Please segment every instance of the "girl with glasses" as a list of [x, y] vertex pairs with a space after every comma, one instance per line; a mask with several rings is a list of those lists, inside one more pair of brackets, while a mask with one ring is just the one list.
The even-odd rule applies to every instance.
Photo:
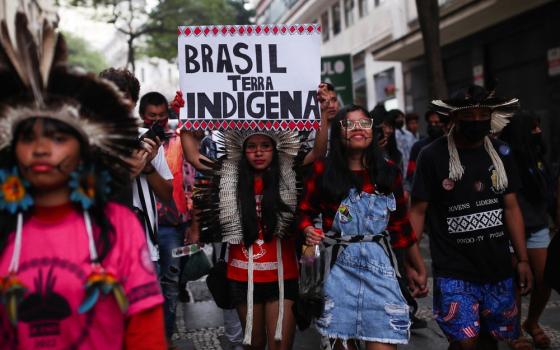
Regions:
[[[333, 245], [332, 259], [336, 259], [324, 284], [325, 302], [323, 313], [315, 324], [322, 335], [330, 338], [335, 349], [356, 349], [359, 341], [365, 341], [368, 349], [395, 349], [397, 344], [406, 344], [410, 335], [408, 306], [399, 288], [396, 260], [390, 246], [407, 248], [409, 270], [413, 272], [410, 287], [418, 295], [427, 293], [425, 268], [416, 241], [416, 237], [408, 222], [406, 205], [402, 193], [402, 177], [397, 167], [382, 156], [369, 114], [362, 107], [351, 105], [341, 109], [335, 117], [331, 127], [330, 151], [325, 161], [315, 161], [312, 174], [305, 184], [305, 194], [298, 206], [299, 214], [298, 227], [304, 234], [308, 245], [320, 244]], [[321, 215], [322, 229], [315, 228], [314, 222]]]

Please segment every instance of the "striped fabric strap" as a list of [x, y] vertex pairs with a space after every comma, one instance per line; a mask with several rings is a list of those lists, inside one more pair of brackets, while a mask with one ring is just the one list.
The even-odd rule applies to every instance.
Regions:
[[278, 271], [277, 269], [278, 276], [279, 298], [279, 310], [276, 328], [275, 333], [275, 341], [282, 341], [282, 337], [284, 314], [284, 297], [285, 299], [284, 290], [284, 276], [282, 255], [281, 242], [280, 238], [276, 238], [277, 243], [276, 246], [277, 253]]
[[380, 244], [388, 257], [395, 272], [397, 277], [401, 277], [398, 266], [397, 260], [390, 243], [389, 235], [389, 231], [383, 231], [382, 233], [374, 235], [369, 234], [367, 235], [359, 235], [343, 236], [339, 233], [331, 231], [326, 233], [323, 242], [324, 246], [327, 247], [333, 246], [333, 253], [331, 256], [331, 269], [336, 261], [336, 259], [348, 245], [355, 243], [374, 242]]
[[247, 303], [247, 311], [245, 332], [243, 342], [244, 345], [251, 345], [252, 338], [253, 320], [254, 286], [254, 277], [253, 275], [254, 271], [253, 250], [253, 246], [251, 245], [248, 250], [248, 280]]
[[389, 231], [383, 231], [382, 233], [374, 235], [369, 234], [367, 235], [352, 235], [342, 236], [339, 232], [328, 231], [325, 235], [323, 242], [326, 247], [338, 244], [343, 245], [347, 245], [352, 243], [369, 242], [376, 242], [381, 240], [385, 237], [389, 236]]

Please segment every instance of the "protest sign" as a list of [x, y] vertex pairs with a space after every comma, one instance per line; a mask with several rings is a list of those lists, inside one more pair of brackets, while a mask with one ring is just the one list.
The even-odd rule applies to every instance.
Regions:
[[256, 25], [179, 27], [178, 56], [180, 75], [180, 85], [185, 103], [184, 107], [180, 110], [180, 117], [187, 129], [222, 129], [308, 130], [319, 127], [320, 109], [317, 99], [317, 90], [320, 80], [320, 27], [317, 23], [304, 25]]

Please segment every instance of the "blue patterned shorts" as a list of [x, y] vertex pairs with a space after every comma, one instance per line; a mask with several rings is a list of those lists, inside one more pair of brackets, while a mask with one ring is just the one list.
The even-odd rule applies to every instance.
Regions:
[[448, 278], [434, 278], [434, 314], [438, 324], [450, 341], [459, 341], [477, 337], [481, 331], [489, 334], [497, 340], [513, 340], [518, 338], [519, 332], [517, 320], [518, 310], [515, 298], [514, 284], [512, 278], [495, 283], [483, 284]]

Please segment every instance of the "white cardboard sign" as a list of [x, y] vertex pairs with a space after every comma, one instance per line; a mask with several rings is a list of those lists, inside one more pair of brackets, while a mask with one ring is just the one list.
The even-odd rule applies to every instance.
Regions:
[[317, 88], [320, 82], [320, 26], [316, 23], [302, 25], [262, 25], [178, 27], [178, 62], [180, 73], [180, 85], [185, 103], [184, 107], [180, 110], [180, 117], [187, 129], [228, 129], [307, 130], [319, 127], [320, 109], [317, 99]]

